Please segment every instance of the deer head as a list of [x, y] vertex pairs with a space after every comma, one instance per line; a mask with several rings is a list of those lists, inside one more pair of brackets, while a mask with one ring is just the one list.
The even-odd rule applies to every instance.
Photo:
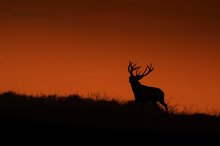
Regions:
[[[142, 74], [141, 71], [138, 70], [142, 67], [135, 65], [137, 64], [134, 64], [130, 61], [129, 60], [128, 71], [130, 73], [129, 82], [132, 83], [138, 82], [138, 80], [140, 80], [144, 77], [148, 75], [149, 73], [153, 71], [154, 67], [152, 64], [148, 65], [147, 66]], [[136, 71], [135, 76], [133, 72]]]

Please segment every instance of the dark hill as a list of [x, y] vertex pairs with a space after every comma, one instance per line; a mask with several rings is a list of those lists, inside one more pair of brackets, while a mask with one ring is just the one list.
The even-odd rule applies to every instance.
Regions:
[[146, 105], [143, 110], [140, 110], [139, 105], [135, 105], [131, 102], [124, 103], [120, 103], [114, 100], [110, 101], [104, 100], [97, 100], [86, 98], [82, 98], [77, 95], [70, 95], [66, 97], [62, 97], [55, 95], [36, 97], [14, 93], [15, 92], [7, 92], [0, 94], [0, 124], [1, 132], [5, 134], [6, 137], [15, 137], [19, 135], [24, 137], [31, 136], [35, 137], [40, 135], [41, 136], [57, 138], [66, 137], [70, 137], [76, 140], [80, 137], [86, 137], [85, 138], [110, 140], [114, 141], [116, 139], [128, 142], [130, 140], [137, 141], [156, 141], [160, 143], [164, 143], [164, 140], [172, 143], [176, 140], [181, 141], [183, 143], [190, 139], [196, 143], [213, 142], [209, 140], [212, 139], [217, 140], [220, 134], [220, 117], [203, 114], [196, 114], [186, 115], [182, 114], [166, 113], [161, 110], [154, 110], [150, 105]]

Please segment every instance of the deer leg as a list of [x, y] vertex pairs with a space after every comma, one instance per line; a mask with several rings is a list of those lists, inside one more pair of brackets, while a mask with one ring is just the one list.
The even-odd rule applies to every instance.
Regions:
[[[143, 111], [144, 107], [144, 103], [138, 102], [139, 101], [134, 101], [133, 104], [134, 108], [138, 110], [139, 111]], [[136, 107], [136, 105], [137, 105], [137, 106]]]
[[132, 107], [136, 110], [139, 110], [139, 103], [135, 100], [132, 105], [134, 106]]
[[166, 103], [164, 102], [161, 104], [165, 107], [166, 111], [167, 113], [168, 111], [168, 107]]
[[144, 105], [146, 104], [142, 103], [141, 104], [141, 110], [143, 113], [144, 109]]
[[152, 101], [154, 109], [157, 111], [159, 111], [159, 108], [157, 102], [154, 101], [153, 103]]
[[162, 104], [163, 105], [167, 113], [168, 111], [168, 107], [164, 100], [164, 98], [161, 98], [163, 99], [159, 101], [161, 105]]

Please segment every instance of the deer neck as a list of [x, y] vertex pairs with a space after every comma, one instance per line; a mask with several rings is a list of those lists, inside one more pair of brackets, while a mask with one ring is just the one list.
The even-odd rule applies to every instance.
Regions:
[[133, 91], [137, 91], [138, 88], [139, 90], [142, 85], [138, 80], [137, 82], [131, 83], [132, 89]]

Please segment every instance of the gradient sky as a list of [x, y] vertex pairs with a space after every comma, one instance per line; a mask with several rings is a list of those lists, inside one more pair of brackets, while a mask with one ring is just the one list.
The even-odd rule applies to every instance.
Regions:
[[1, 69], [0, 74], [0, 91], [13, 90], [24, 93], [39, 94], [39, 93], [52, 94], [63, 94], [78, 93], [86, 96], [89, 92], [96, 92], [105, 93], [110, 96], [119, 98], [123, 100], [129, 100], [134, 99], [128, 79], [129, 75], [127, 70], [128, 60], [136, 61], [139, 65], [144, 66], [152, 62], [155, 66], [155, 70], [141, 81], [143, 84], [158, 87], [164, 90], [166, 98], [169, 102], [188, 106], [192, 105], [200, 110], [215, 109], [220, 110], [220, 37], [220, 2], [216, 0], [104, 0], [30, 0], [0, 0], [0, 65]]

